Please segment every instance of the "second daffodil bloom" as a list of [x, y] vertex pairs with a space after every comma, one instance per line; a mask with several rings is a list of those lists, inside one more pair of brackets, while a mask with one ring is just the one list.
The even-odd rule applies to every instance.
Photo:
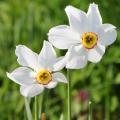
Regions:
[[116, 40], [117, 34], [116, 30], [115, 29], [116, 27], [111, 24], [102, 24], [102, 19], [100, 13], [98, 9], [98, 5], [94, 4], [90, 4], [89, 8], [87, 13], [84, 12], [72, 6], [67, 6], [65, 9], [65, 11], [68, 17], [70, 26], [64, 25], [62, 25], [51, 28], [48, 34], [49, 38], [49, 40], [56, 48], [63, 49], [68, 49], [68, 51], [66, 55], [67, 60], [66, 67], [72, 69], [76, 69], [83, 68], [87, 63], [87, 61], [92, 61], [90, 62], [96, 63], [100, 61], [105, 51], [106, 46], [110, 45]]
[[[16, 69], [11, 73], [7, 73], [7, 76], [12, 80], [17, 83], [21, 85], [20, 90], [21, 94], [26, 97], [33, 97], [37, 95], [43, 91], [45, 87], [46, 88], [54, 88], [57, 84], [59, 82], [67, 83], [66, 77], [60, 72], [58, 71], [62, 68], [61, 64], [62, 65], [60, 61], [61, 61], [61, 58], [57, 58], [56, 55], [56, 54], [52, 46], [49, 42], [45, 41], [44, 40], [44, 44], [42, 49], [39, 55], [32, 51], [30, 49], [23, 45], [18, 45], [15, 52], [18, 58], [17, 60], [20, 65], [22, 65], [23, 66]], [[53, 67], [57, 65], [57, 67]], [[60, 62], [60, 66], [59, 64]]]

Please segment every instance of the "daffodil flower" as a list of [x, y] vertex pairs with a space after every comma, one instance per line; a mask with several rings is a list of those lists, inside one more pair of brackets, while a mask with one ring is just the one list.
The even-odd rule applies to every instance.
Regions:
[[70, 26], [64, 25], [62, 25], [51, 28], [48, 34], [49, 40], [56, 48], [63, 49], [68, 49], [68, 52], [66, 53], [67, 63], [66, 61], [66, 66], [67, 68], [76, 69], [82, 68], [87, 64], [87, 60], [88, 61], [95, 63], [99, 62], [104, 54], [106, 46], [110, 45], [116, 40], [117, 34], [116, 30], [115, 29], [116, 27], [111, 24], [102, 24], [102, 19], [97, 5], [93, 3], [94, 4], [90, 4], [89, 8], [87, 13], [84, 12], [72, 6], [67, 6], [65, 9], [65, 11], [68, 17]]
[[[12, 80], [20, 85], [21, 85], [20, 90], [21, 94], [26, 97], [33, 97], [37, 95], [43, 91], [45, 87], [46, 88], [54, 88], [57, 84], [59, 82], [67, 83], [66, 77], [60, 72], [59, 72], [63, 67], [62, 63], [61, 65], [62, 58], [58, 58], [57, 59], [56, 54], [52, 46], [49, 42], [45, 41], [44, 40], [44, 44], [42, 49], [39, 55], [32, 51], [30, 49], [23, 45], [18, 45], [15, 52], [18, 58], [17, 60], [18, 62], [22, 67], [20, 67], [16, 69], [11, 73], [7, 73], [7, 76]], [[57, 67], [54, 66], [58, 65], [57, 66]]]

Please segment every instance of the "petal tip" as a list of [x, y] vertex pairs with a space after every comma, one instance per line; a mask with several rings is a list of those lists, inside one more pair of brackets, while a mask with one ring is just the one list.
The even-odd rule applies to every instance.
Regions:
[[7, 77], [10, 78], [10, 73], [8, 72], [6, 72]]
[[45, 40], [44, 39], [43, 46], [46, 45], [52, 46], [51, 45], [51, 43]]
[[24, 47], [24, 45], [18, 45], [17, 44], [16, 49], [22, 48], [20, 47]]
[[15, 51], [16, 56], [18, 56], [18, 53], [22, 47], [26, 47], [23, 45], [17, 45]]
[[73, 6], [69, 5], [67, 7], [66, 5], [65, 12], [67, 13], [71, 11], [72, 8], [73, 10]]
[[73, 6], [69, 5], [65, 7], [65, 11], [72, 7]]
[[13, 73], [6, 72], [7, 77], [12, 80], [14, 80], [14, 79], [11, 74]]
[[90, 6], [95, 7], [99, 6], [94, 2], [90, 4]]

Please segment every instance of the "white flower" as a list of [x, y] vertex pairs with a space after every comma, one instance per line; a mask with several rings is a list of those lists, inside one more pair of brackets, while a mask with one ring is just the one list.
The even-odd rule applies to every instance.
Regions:
[[87, 63], [87, 61], [92, 61], [90, 62], [96, 63], [100, 61], [105, 51], [106, 46], [110, 45], [116, 40], [117, 34], [116, 30], [115, 29], [116, 27], [111, 24], [102, 24], [102, 19], [97, 5], [93, 3], [94, 4], [90, 4], [89, 8], [87, 13], [84, 12], [78, 9], [71, 6], [67, 6], [65, 9], [65, 11], [68, 17], [70, 26], [64, 25], [62, 25], [51, 28], [48, 34], [49, 40], [56, 48], [63, 49], [68, 49], [68, 51], [66, 55], [66, 59], [67, 61], [66, 66], [67, 68], [76, 69], [83, 68]]
[[[7, 76], [12, 80], [17, 83], [21, 85], [20, 90], [21, 94], [26, 97], [32, 97], [37, 95], [43, 91], [45, 87], [46, 88], [54, 88], [57, 84], [59, 82], [67, 83], [66, 77], [60, 72], [58, 71], [61, 70], [63, 68], [62, 59], [63, 58], [58, 58], [57, 59], [56, 54], [52, 46], [49, 42], [45, 41], [44, 40], [44, 44], [42, 49], [39, 55], [32, 51], [28, 48], [23, 45], [18, 45], [15, 52], [18, 58], [17, 60], [20, 65], [22, 65], [23, 66], [16, 69], [11, 73], [7, 73]], [[58, 67], [55, 67], [56, 66]]]

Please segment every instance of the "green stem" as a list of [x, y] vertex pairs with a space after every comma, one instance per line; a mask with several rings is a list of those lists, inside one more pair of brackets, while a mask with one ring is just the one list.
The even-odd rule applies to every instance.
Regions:
[[38, 120], [38, 114], [37, 101], [37, 96], [35, 96], [35, 120]]
[[39, 110], [39, 119], [40, 119], [42, 114], [44, 105], [44, 100], [43, 102], [44, 98], [44, 94], [45, 92], [44, 90], [40, 97]]
[[93, 102], [89, 101], [89, 115], [88, 120], [92, 120], [92, 103]]
[[32, 116], [30, 108], [28, 99], [26, 97], [25, 100], [25, 104], [27, 115], [28, 120], [32, 120]]
[[67, 69], [67, 74], [68, 86], [68, 120], [71, 120], [71, 84], [70, 75], [70, 71], [71, 70]]

